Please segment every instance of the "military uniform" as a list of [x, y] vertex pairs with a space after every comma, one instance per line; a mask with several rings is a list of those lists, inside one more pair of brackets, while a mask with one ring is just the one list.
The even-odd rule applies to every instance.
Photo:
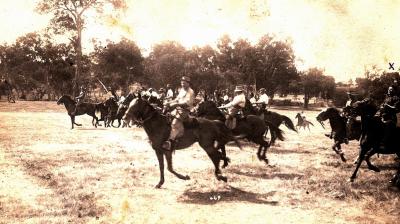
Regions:
[[181, 83], [187, 83], [182, 86], [179, 90], [177, 97], [172, 101], [166, 104], [174, 108], [171, 114], [174, 118], [171, 124], [171, 130], [170, 135], [168, 141], [165, 142], [163, 146], [164, 149], [170, 150], [173, 142], [184, 134], [184, 129], [183, 122], [189, 118], [189, 112], [193, 109], [195, 97], [194, 91], [189, 86], [190, 82], [190, 78], [185, 76], [181, 78]]

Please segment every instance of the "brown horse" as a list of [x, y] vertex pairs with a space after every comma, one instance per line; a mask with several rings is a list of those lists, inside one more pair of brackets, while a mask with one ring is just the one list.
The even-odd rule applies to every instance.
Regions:
[[332, 130], [330, 135], [327, 135], [335, 141], [332, 147], [333, 151], [340, 156], [342, 161], [346, 162], [343, 151], [341, 149], [341, 144], [348, 144], [348, 141], [353, 140], [359, 140], [361, 133], [361, 122], [354, 119], [349, 121], [347, 120], [352, 118], [343, 117], [338, 109], [330, 107], [321, 112], [317, 115], [316, 119], [320, 124], [325, 129], [323, 121], [329, 120], [330, 125]]
[[[270, 147], [270, 143], [265, 140], [264, 136], [270, 128], [271, 133], [275, 133], [276, 137], [280, 140], [284, 141], [283, 131], [268, 121], [264, 121], [259, 117], [255, 115], [248, 115], [243, 118], [237, 119], [237, 123], [236, 127], [232, 130], [233, 134], [238, 135], [244, 136], [247, 140], [255, 143], [259, 145], [257, 156], [259, 160], [263, 160], [268, 165], [268, 160], [266, 156], [267, 149]], [[220, 121], [225, 122], [225, 116], [218, 108], [215, 102], [207, 100], [201, 102], [198, 106], [197, 112], [197, 116]], [[225, 155], [225, 150], [223, 147], [222, 151]]]
[[314, 124], [310, 122], [303, 118], [300, 113], [296, 113], [298, 114], [294, 117], [298, 119], [298, 121], [296, 125], [296, 127], [299, 131], [302, 126], [305, 130], [306, 126], [310, 132], [310, 128], [309, 125], [315, 126], [313, 125]]
[[71, 129], [73, 129], [74, 125], [81, 126], [83, 126], [81, 124], [77, 124], [75, 121], [75, 116], [78, 116], [86, 114], [94, 118], [92, 120], [92, 125], [94, 125], [97, 129], [98, 119], [96, 115], [97, 104], [91, 103], [81, 103], [77, 105], [77, 103], [71, 96], [67, 95], [62, 95], [57, 102], [58, 106], [59, 105], [63, 103], [71, 119], [71, 125], [72, 125]]
[[226, 143], [235, 139], [230, 133], [229, 129], [221, 122], [199, 118], [194, 120], [189, 126], [185, 126], [185, 130], [184, 134], [173, 147], [173, 150], [166, 150], [162, 148], [163, 142], [167, 140], [171, 129], [169, 119], [158, 111], [147, 101], [143, 99], [140, 96], [132, 100], [123, 118], [124, 120], [128, 122], [132, 121], [141, 122], [145, 131], [149, 138], [152, 148], [155, 150], [159, 164], [160, 172], [160, 178], [159, 182], [156, 186], [156, 188], [160, 188], [164, 182], [164, 155], [167, 161], [168, 170], [180, 179], [185, 180], [190, 179], [189, 176], [180, 174], [173, 169], [172, 158], [172, 151], [186, 148], [197, 142], [206, 152], [212, 161], [215, 167], [215, 175], [218, 180], [227, 181], [226, 177], [222, 175], [219, 166], [219, 162], [226, 159], [218, 149], [216, 146], [225, 145]]

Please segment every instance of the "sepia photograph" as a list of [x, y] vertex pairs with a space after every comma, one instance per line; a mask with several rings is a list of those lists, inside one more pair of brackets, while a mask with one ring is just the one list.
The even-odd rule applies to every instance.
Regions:
[[400, 220], [400, 0], [33, 0], [0, 0], [0, 224], [20, 223], [183, 224], [397, 224]]

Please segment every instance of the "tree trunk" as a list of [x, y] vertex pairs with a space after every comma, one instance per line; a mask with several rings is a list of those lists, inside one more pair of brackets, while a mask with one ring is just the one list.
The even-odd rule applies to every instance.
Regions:
[[309, 99], [309, 94], [306, 94], [305, 92], [304, 99], [304, 109], [308, 109]]
[[75, 95], [78, 91], [78, 90], [80, 82], [79, 83], [81, 67], [82, 51], [82, 32], [83, 26], [81, 18], [78, 17], [77, 20], [77, 31], [76, 50], [76, 60], [75, 77], [73, 85], [73, 96], [77, 96]]

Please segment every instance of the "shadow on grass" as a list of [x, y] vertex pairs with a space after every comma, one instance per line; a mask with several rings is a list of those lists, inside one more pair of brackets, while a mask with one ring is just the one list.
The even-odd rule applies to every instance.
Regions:
[[287, 180], [291, 180], [297, 178], [301, 178], [305, 175], [301, 174], [291, 173], [281, 173], [273, 171], [268, 171], [271, 173], [265, 173], [265, 171], [263, 170], [249, 170], [241, 168], [233, 167], [229, 169], [229, 171], [236, 174], [245, 176], [249, 177], [266, 179], [270, 179], [277, 178]]
[[270, 149], [268, 149], [267, 153], [280, 154], [290, 154], [294, 153], [301, 154], [312, 154], [313, 152], [305, 150], [306, 149], [290, 149], [274, 148], [273, 147]]
[[278, 205], [278, 201], [269, 201], [267, 198], [274, 195], [277, 191], [274, 191], [264, 194], [255, 193], [246, 191], [235, 187], [229, 186], [229, 189], [218, 191], [213, 191], [205, 192], [191, 189], [187, 189], [178, 199], [179, 202], [187, 203], [192, 204], [198, 204], [209, 205], [216, 204], [219, 202], [248, 202], [258, 204]]

